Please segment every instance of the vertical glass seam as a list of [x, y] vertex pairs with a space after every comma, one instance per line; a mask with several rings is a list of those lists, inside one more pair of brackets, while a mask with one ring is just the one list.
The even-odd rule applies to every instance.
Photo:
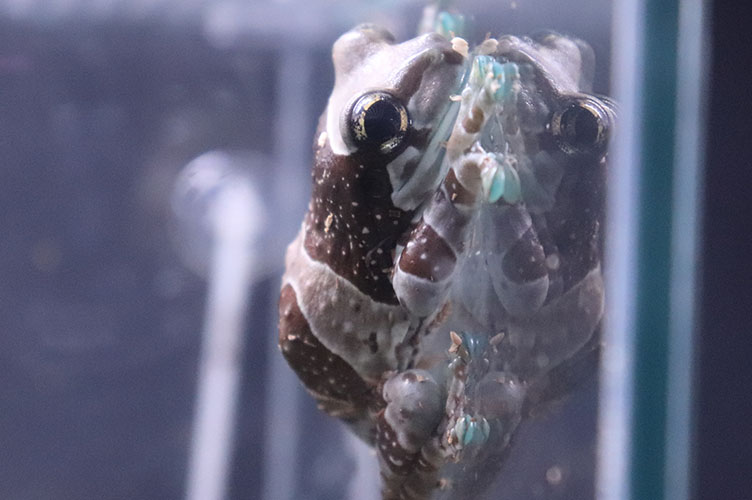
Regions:
[[704, 100], [706, 86], [707, 42], [704, 6], [702, 0], [681, 0], [679, 10], [678, 65], [677, 70], [676, 157], [674, 169], [674, 225], [672, 239], [671, 291], [666, 446], [666, 474], [664, 480], [664, 496], [670, 500], [685, 500], [691, 497], [692, 429], [693, 425], [692, 386], [695, 359], [694, 344], [696, 337], [696, 294], [699, 257], [698, 253], [701, 205], [701, 177], [704, 146]]

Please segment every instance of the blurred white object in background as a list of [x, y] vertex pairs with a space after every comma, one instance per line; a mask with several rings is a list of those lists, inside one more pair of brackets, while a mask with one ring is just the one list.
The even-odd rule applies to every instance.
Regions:
[[176, 183], [173, 195], [173, 208], [185, 235], [183, 249], [195, 264], [203, 262], [208, 252], [208, 292], [203, 332], [203, 342], [199, 364], [199, 374], [187, 484], [186, 499], [217, 500], [224, 498], [233, 448], [232, 444], [239, 383], [242, 367], [242, 347], [249, 288], [258, 253], [251, 248], [265, 225], [263, 206], [250, 175], [235, 166], [232, 157], [222, 152], [208, 152], [186, 165]]

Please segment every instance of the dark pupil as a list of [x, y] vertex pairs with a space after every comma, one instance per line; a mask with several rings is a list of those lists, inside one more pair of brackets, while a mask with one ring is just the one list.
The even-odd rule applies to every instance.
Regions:
[[368, 141], [374, 144], [380, 144], [398, 135], [400, 130], [401, 117], [398, 109], [393, 105], [385, 100], [381, 99], [373, 103], [365, 113], [365, 118], [364, 123], [366, 136]]
[[598, 138], [598, 119], [590, 110], [579, 107], [573, 107], [563, 113], [561, 117], [561, 127], [565, 138], [573, 147], [583, 147], [595, 144]]

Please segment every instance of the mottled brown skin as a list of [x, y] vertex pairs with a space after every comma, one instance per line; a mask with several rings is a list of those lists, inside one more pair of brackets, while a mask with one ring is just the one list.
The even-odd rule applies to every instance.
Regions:
[[552, 211], [546, 215], [546, 226], [552, 240], [562, 258], [560, 270], [563, 282], [563, 293], [580, 282], [587, 273], [600, 264], [603, 244], [603, 232], [602, 228], [605, 198], [604, 188], [607, 162], [605, 158], [584, 160], [571, 168], [580, 168], [578, 175], [565, 176], [557, 194], [557, 202]]
[[392, 190], [384, 157], [376, 154], [335, 155], [327, 144], [314, 147], [313, 189], [310, 207], [305, 217], [305, 248], [311, 258], [327, 265], [337, 274], [348, 280], [360, 290], [377, 301], [397, 305], [398, 301], [390, 280], [393, 264], [393, 252], [399, 237], [408, 229], [413, 213], [401, 210], [392, 203], [391, 196]]
[[[288, 251], [288, 267], [280, 297], [280, 347], [287, 361], [324, 411], [352, 423], [360, 435], [370, 442], [375, 438], [378, 409], [384, 406], [379, 387], [381, 373], [374, 375], [373, 368], [346, 361], [348, 354], [337, 355], [332, 351], [377, 354], [384, 360], [384, 372], [398, 367], [386, 364], [397, 356], [381, 343], [385, 336], [407, 335], [409, 312], [402, 307], [392, 283], [396, 247], [409, 236], [418, 201], [409, 208], [402, 208], [393, 202], [394, 182], [399, 185], [420, 174], [421, 178], [439, 175], [430, 171], [415, 173], [432, 136], [434, 123], [442, 117], [463, 59], [446, 39], [432, 33], [397, 45], [389, 33], [372, 25], [363, 25], [342, 36], [333, 48], [336, 81], [328, 107], [322, 116], [315, 137], [312, 175], [313, 185], [311, 201], [301, 229], [299, 250]], [[348, 107], [364, 93], [376, 90], [390, 94], [412, 113], [404, 141], [389, 151], [354, 144], [341, 123], [348, 123]], [[327, 292], [318, 289], [325, 276], [337, 289], [337, 311], [342, 311], [345, 319], [330, 319], [318, 312], [315, 302]], [[372, 331], [361, 322], [372, 307], [380, 307], [391, 319]], [[407, 156], [398, 179], [391, 179], [388, 168], [407, 149], [414, 157]], [[302, 265], [311, 270], [304, 282], [300, 271], [290, 269]], [[354, 327], [362, 336], [351, 335]], [[325, 328], [324, 335], [316, 337]]]
[[502, 262], [502, 268], [509, 279], [515, 282], [522, 283], [532, 281], [546, 275], [548, 270], [545, 264], [545, 255], [543, 247], [540, 243], [536, 234], [532, 228], [523, 234], [507, 252]]
[[373, 389], [354, 370], [350, 365], [323, 346], [311, 331], [307, 321], [300, 310], [295, 293], [289, 284], [282, 288], [279, 303], [279, 345], [283, 355], [305, 386], [316, 398], [327, 412], [347, 420], [353, 420], [364, 416], [366, 410], [373, 397]]
[[431, 282], [441, 281], [449, 277], [453, 271], [457, 258], [453, 250], [441, 236], [429, 225], [422, 224], [415, 228], [411, 234], [410, 240], [423, 243], [408, 245], [403, 252], [399, 263], [400, 269], [413, 275], [418, 276]]

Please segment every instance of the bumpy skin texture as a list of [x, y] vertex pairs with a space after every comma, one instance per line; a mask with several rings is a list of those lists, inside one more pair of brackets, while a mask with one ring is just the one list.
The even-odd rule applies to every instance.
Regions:
[[[440, 180], [440, 148], [432, 144], [437, 126], [444, 115], [461, 68], [462, 59], [441, 36], [428, 35], [396, 45], [388, 33], [367, 24], [343, 35], [334, 45], [333, 56], [336, 73], [335, 87], [319, 125], [314, 150], [312, 198], [298, 238], [288, 247], [280, 306], [280, 348], [309, 391], [327, 412], [350, 419], [372, 421], [367, 412], [374, 392], [384, 373], [399, 368], [397, 347], [421, 322], [400, 303], [392, 285], [393, 258], [398, 241], [408, 232], [416, 210]], [[360, 151], [348, 145], [341, 123], [352, 101], [370, 89], [388, 89], [404, 103], [411, 117], [411, 130], [401, 150], [384, 155], [373, 151]], [[365, 437], [372, 441], [376, 427], [366, 424]]]
[[[318, 128], [314, 149], [313, 196], [298, 236], [288, 249], [280, 299], [280, 346], [284, 356], [323, 410], [348, 422], [359, 435], [378, 448], [386, 499], [426, 499], [440, 485], [471, 495], [483, 486], [468, 473], [444, 482], [448, 460], [462, 458], [466, 471], [497, 466], [504, 455], [517, 425], [529, 409], [567, 389], [550, 382], [572, 378], [570, 367], [592, 350], [603, 311], [603, 287], [600, 266], [606, 146], [614, 115], [611, 101], [588, 94], [594, 65], [592, 50], [584, 42], [552, 33], [536, 40], [505, 37], [485, 44], [487, 54], [520, 67], [513, 99], [502, 106], [464, 99], [461, 105], [450, 103], [463, 67], [463, 58], [439, 35], [427, 35], [397, 45], [385, 31], [365, 24], [342, 36], [334, 45], [335, 86]], [[410, 118], [404, 141], [395, 149], [381, 150], [360, 146], [348, 129], [354, 102], [372, 90], [385, 91], [403, 106]], [[521, 198], [488, 203], [480, 174], [498, 157], [486, 152], [504, 152], [518, 176]], [[450, 329], [477, 335], [452, 338], [450, 373], [443, 369]], [[460, 117], [447, 141], [459, 105]]]

